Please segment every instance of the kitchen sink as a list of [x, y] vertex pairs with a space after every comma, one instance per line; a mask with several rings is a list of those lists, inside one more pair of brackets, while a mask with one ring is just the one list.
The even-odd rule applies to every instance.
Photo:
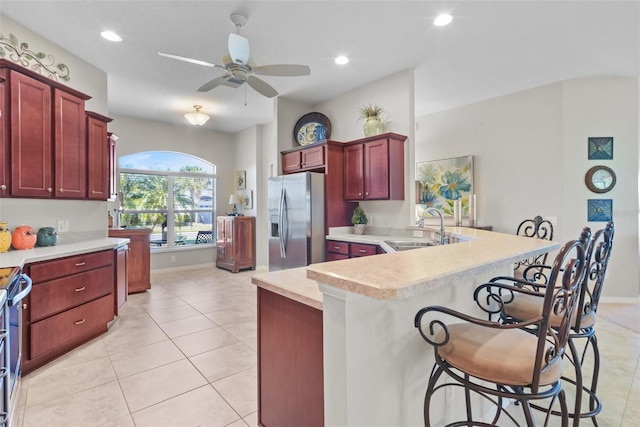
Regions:
[[401, 251], [433, 246], [438, 246], [441, 244], [437, 241], [433, 240], [395, 240], [393, 241], [385, 241], [386, 245], [387, 244], [396, 251]]

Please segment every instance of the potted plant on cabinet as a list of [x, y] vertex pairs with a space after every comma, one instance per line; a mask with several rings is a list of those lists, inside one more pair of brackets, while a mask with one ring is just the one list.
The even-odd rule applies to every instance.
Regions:
[[359, 115], [360, 113], [359, 119], [366, 120], [363, 127], [365, 136], [367, 137], [382, 134], [384, 131], [384, 123], [381, 116], [384, 112], [383, 108], [375, 104], [365, 104], [358, 109]]
[[359, 204], [354, 210], [351, 219], [351, 221], [354, 226], [354, 233], [358, 235], [364, 234], [365, 225], [368, 223], [368, 219], [362, 207]]

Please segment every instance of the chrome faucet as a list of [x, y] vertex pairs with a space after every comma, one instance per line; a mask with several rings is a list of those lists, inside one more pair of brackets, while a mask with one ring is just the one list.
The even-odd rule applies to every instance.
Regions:
[[430, 213], [435, 213], [439, 216], [440, 222], [440, 244], [443, 245], [447, 244], [449, 241], [448, 237], [445, 235], [444, 226], [444, 218], [442, 212], [436, 208], [432, 207], [426, 207], [423, 211], [420, 219], [417, 223], [417, 226], [424, 227], [425, 214]]

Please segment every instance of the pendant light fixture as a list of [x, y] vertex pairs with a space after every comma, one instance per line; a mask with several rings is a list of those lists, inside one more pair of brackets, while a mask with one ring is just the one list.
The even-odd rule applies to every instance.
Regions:
[[192, 125], [201, 126], [205, 124], [209, 120], [210, 116], [200, 111], [203, 107], [199, 105], [194, 105], [194, 112], [186, 113], [184, 116]]

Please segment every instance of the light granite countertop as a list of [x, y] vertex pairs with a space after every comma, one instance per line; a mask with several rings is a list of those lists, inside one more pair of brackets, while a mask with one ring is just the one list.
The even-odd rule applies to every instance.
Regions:
[[[560, 247], [560, 243], [528, 238], [507, 234], [463, 227], [446, 227], [446, 233], [463, 240], [457, 243], [386, 254], [370, 257], [362, 257], [310, 265], [307, 269], [307, 278], [344, 290], [378, 299], [389, 300], [409, 298], [466, 277], [473, 277], [498, 263], [513, 262], [536, 255], [555, 250]], [[374, 239], [357, 235], [357, 239], [364, 237], [372, 243]], [[384, 236], [384, 240], [389, 240], [389, 236]], [[339, 236], [343, 241], [346, 236]]]
[[262, 273], [253, 276], [252, 282], [260, 287], [293, 300], [320, 310], [323, 308], [323, 296], [319, 289], [317, 282], [306, 277], [307, 271], [307, 267], [300, 267], [291, 269]]
[[378, 299], [394, 300], [407, 298], [447, 284], [461, 278], [474, 276], [500, 262], [511, 262], [558, 249], [560, 243], [520, 237], [513, 235], [463, 227], [447, 227], [445, 231], [449, 235], [461, 241], [446, 245], [395, 252], [384, 243], [387, 239], [422, 240], [404, 235], [366, 235], [343, 234], [326, 236], [330, 240], [381, 245], [385, 249], [389, 248], [392, 253], [314, 264], [307, 267], [258, 274], [253, 277], [252, 283], [299, 302], [321, 309], [323, 299], [316, 283], [321, 282], [334, 287]]
[[22, 250], [11, 250], [5, 253], [0, 253], [0, 268], [13, 267], [17, 266], [21, 267], [28, 263], [43, 261], [91, 252], [95, 252], [103, 250], [113, 249], [129, 243], [129, 239], [125, 238], [110, 238], [107, 237], [103, 238], [45, 247], [36, 247], [32, 249]]

